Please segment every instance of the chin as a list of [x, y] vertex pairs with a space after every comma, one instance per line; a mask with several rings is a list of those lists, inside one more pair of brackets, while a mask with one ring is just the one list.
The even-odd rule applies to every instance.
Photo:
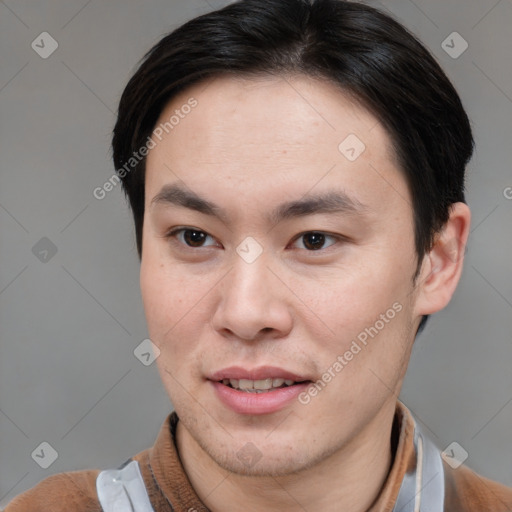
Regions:
[[261, 440], [256, 435], [251, 442], [244, 436], [243, 440], [229, 439], [227, 446], [223, 443], [217, 444], [212, 444], [211, 439], [195, 439], [201, 447], [218, 466], [231, 473], [242, 476], [255, 477], [282, 477], [302, 472], [309, 469], [329, 456], [335, 449], [326, 449], [313, 454], [305, 442], [298, 440], [276, 438], [272, 443], [263, 435]]
[[240, 460], [239, 453], [222, 454], [218, 457], [212, 457], [215, 462], [221, 467], [227, 471], [240, 476], [255, 477], [281, 477], [298, 473], [307, 469], [313, 464], [298, 459], [296, 454], [291, 458], [283, 453], [276, 453], [274, 449], [271, 455], [260, 452], [254, 461], [244, 459]]

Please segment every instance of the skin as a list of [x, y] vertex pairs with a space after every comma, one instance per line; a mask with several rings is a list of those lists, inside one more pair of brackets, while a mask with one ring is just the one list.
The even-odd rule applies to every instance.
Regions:
[[[403, 175], [396, 162], [387, 133], [377, 119], [331, 84], [303, 76], [243, 79], [224, 76], [192, 86], [171, 100], [158, 121], [163, 123], [192, 96], [199, 104], [152, 149], [147, 157], [141, 288], [150, 337], [161, 351], [157, 362], [162, 381], [178, 414], [177, 446], [183, 465], [196, 492], [211, 511], [242, 510], [250, 503], [251, 511], [344, 510], [369, 511], [385, 481], [391, 465], [390, 436], [395, 407], [421, 316], [441, 310], [449, 301], [459, 280], [470, 218], [467, 205], [457, 203], [430, 253], [424, 256], [419, 277], [413, 282], [418, 261], [414, 245], [412, 200]], [[278, 412], [256, 416], [236, 413], [219, 401], [207, 377], [211, 372], [235, 365], [250, 369], [270, 364], [318, 380], [349, 347], [354, 339], [397, 302], [403, 307], [367, 345], [306, 405], [296, 400]], [[314, 213], [272, 223], [265, 217], [281, 203], [335, 190], [343, 192], [365, 207], [360, 212]], [[167, 184], [176, 184], [223, 208], [226, 217], [221, 219], [178, 205], [151, 202]], [[250, 265], [239, 256], [235, 248], [249, 235], [258, 241], [264, 252]], [[337, 148], [349, 134], [355, 134], [367, 147], [352, 163]], [[202, 247], [188, 247], [183, 232], [166, 238], [171, 228], [190, 227], [208, 234]], [[262, 458], [248, 468], [236, 455], [247, 443], [254, 445]], [[311, 231], [327, 233], [324, 246], [315, 251], [301, 235]]]

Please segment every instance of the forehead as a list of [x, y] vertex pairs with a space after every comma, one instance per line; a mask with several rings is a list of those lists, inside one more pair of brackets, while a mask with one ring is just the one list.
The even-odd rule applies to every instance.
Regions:
[[258, 193], [270, 197], [275, 193], [293, 198], [317, 187], [329, 188], [340, 187], [350, 190], [364, 203], [365, 189], [373, 189], [381, 195], [389, 193], [390, 188], [400, 189], [403, 195], [407, 195], [405, 181], [396, 164], [389, 137], [378, 119], [329, 82], [301, 76], [245, 78], [222, 76], [192, 86], [173, 98], [161, 114], [156, 126], [161, 128], [159, 137], [152, 136], [157, 145], [148, 153], [146, 179], [146, 203], [167, 183], [181, 180], [195, 191], [209, 193], [221, 187], [224, 195], [230, 191], [240, 197]]

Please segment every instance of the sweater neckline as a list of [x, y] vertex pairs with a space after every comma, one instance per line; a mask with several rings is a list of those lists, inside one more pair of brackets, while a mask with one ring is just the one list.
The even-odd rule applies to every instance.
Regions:
[[[155, 444], [149, 454], [149, 462], [155, 482], [161, 492], [172, 505], [175, 512], [184, 511], [194, 508], [199, 512], [208, 512], [207, 507], [201, 502], [186, 473], [179, 455], [176, 442], [176, 431], [179, 420], [176, 411], [172, 411], [167, 417], [161, 428]], [[397, 498], [404, 475], [415, 463], [413, 440], [415, 422], [410, 412], [401, 401], [397, 400], [391, 433], [391, 442], [392, 460], [389, 473], [376, 499], [369, 512], [382, 512], [392, 510], [392, 505]]]

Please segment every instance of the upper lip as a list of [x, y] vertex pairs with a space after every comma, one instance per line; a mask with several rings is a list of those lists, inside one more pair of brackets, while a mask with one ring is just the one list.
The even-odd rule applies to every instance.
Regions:
[[277, 367], [269, 366], [263, 366], [251, 369], [248, 369], [237, 366], [233, 366], [219, 370], [211, 374], [207, 379], [214, 381], [220, 381], [224, 379], [244, 379], [256, 381], [257, 380], [264, 380], [270, 378], [282, 378], [286, 380], [292, 380], [296, 382], [299, 382], [311, 380], [309, 377]]

